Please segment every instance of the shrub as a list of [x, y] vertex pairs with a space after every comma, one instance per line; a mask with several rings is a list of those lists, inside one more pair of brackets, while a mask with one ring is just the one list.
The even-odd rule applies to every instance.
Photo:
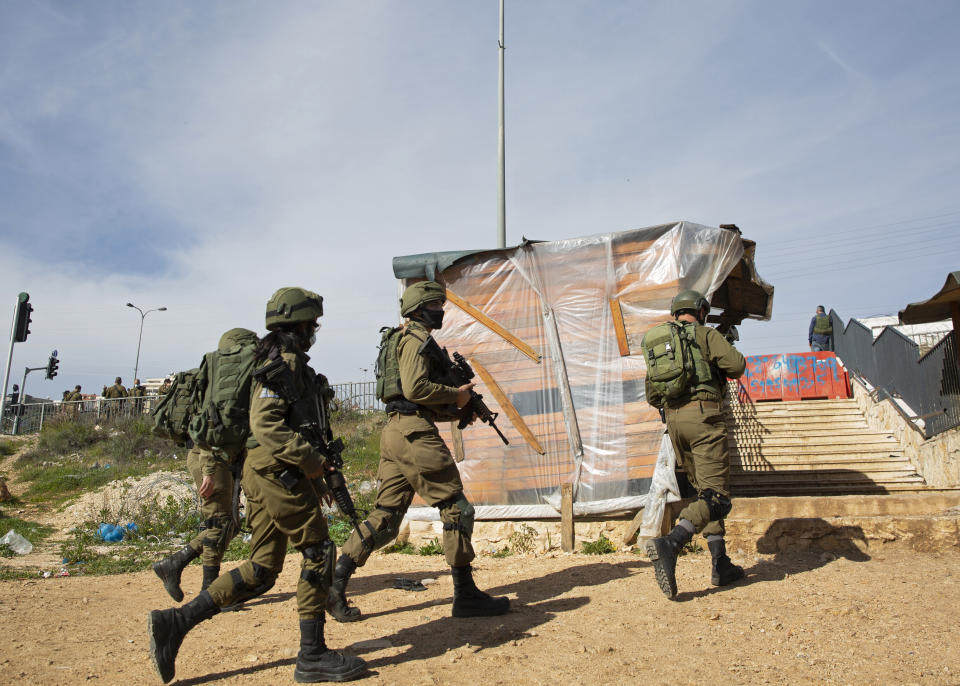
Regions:
[[441, 555], [444, 553], [443, 546], [437, 538], [434, 538], [433, 540], [425, 544], [419, 548], [418, 553], [423, 556], [434, 555]]
[[599, 555], [612, 553], [616, 550], [611, 541], [601, 534], [598, 540], [591, 542], [583, 541], [581, 549], [581, 553], [586, 554]]

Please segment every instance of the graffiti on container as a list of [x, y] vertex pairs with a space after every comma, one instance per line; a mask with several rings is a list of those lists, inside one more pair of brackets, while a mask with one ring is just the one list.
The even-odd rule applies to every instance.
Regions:
[[818, 352], [751, 356], [746, 358], [746, 370], [739, 382], [749, 396], [754, 399], [788, 399], [849, 397], [847, 375], [832, 352]]

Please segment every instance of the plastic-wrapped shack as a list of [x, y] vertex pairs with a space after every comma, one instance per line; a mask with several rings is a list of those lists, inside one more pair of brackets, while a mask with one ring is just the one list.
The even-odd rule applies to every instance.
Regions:
[[[774, 289], [759, 278], [753, 264], [754, 243], [743, 238], [735, 225], [718, 228], [684, 222], [646, 228], [557, 241], [528, 241], [507, 249], [420, 254], [394, 258], [394, 271], [404, 287], [419, 280], [436, 279], [448, 289], [444, 327], [433, 335], [442, 347], [461, 353], [477, 372], [476, 389], [499, 416], [497, 423], [510, 442], [505, 446], [492, 429], [478, 422], [460, 432], [454, 423], [440, 425], [441, 433], [458, 461], [468, 499], [475, 505], [478, 519], [559, 518], [561, 484], [572, 483], [577, 515], [607, 513], [644, 507], [653, 478], [664, 430], [657, 411], [644, 402], [645, 365], [638, 344], [648, 328], [669, 318], [670, 300], [680, 290], [695, 289], [707, 294], [714, 308], [709, 321], [728, 326], [746, 318], [770, 319]], [[407, 516], [414, 519], [436, 519], [436, 511], [415, 502]]]

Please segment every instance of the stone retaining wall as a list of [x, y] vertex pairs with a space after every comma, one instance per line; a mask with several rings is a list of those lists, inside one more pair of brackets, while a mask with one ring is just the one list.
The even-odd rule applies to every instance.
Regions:
[[865, 386], [857, 380], [852, 380], [853, 397], [863, 412], [870, 427], [877, 430], [891, 433], [897, 438], [906, 456], [929, 486], [936, 488], [960, 488], [960, 428], [949, 430], [929, 440], [925, 439], [922, 433], [900, 414], [890, 398], [878, 402], [873, 399]]

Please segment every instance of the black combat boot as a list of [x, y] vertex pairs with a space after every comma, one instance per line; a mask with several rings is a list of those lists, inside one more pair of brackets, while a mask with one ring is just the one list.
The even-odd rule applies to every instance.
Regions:
[[734, 564], [726, 554], [725, 541], [721, 538], [717, 538], [713, 540], [708, 540], [708, 547], [711, 553], [712, 559], [712, 568], [711, 581], [714, 586], [725, 586], [743, 577], [745, 572], [742, 567]]
[[345, 597], [345, 590], [350, 578], [356, 569], [356, 562], [348, 555], [342, 554], [335, 565], [332, 583], [328, 591], [327, 611], [339, 622], [352, 622], [361, 619], [361, 611], [357, 608], [349, 605]]
[[180, 646], [186, 634], [199, 623], [216, 615], [220, 610], [208, 592], [202, 591], [196, 598], [179, 608], [151, 611], [148, 617], [148, 633], [150, 640], [150, 654], [157, 671], [164, 683], [171, 681], [175, 674], [175, 661]]
[[327, 648], [324, 638], [324, 614], [314, 619], [300, 619], [300, 650], [298, 654], [294, 675], [295, 681], [299, 683], [310, 683], [332, 681], [341, 682], [355, 679], [366, 671], [366, 662], [359, 657], [344, 655]]
[[154, 564], [152, 569], [162, 581], [167, 593], [177, 602], [182, 601], [184, 596], [180, 583], [182, 570], [193, 560], [201, 554], [188, 545], [175, 553]]
[[220, 571], [220, 565], [212, 566], [203, 565], [203, 574], [201, 590], [206, 590], [210, 585], [214, 581], [218, 578]]
[[510, 607], [510, 599], [503, 597], [493, 597], [477, 588], [472, 577], [472, 572], [470, 564], [459, 567], [451, 567], [454, 589], [452, 616], [459, 617], [495, 616], [507, 613]]
[[675, 571], [676, 563], [679, 552], [687, 542], [691, 540], [693, 533], [679, 523], [665, 536], [651, 539], [646, 542], [645, 547], [646, 552], [654, 567], [657, 582], [661, 590], [668, 598], [673, 599], [677, 594]]

